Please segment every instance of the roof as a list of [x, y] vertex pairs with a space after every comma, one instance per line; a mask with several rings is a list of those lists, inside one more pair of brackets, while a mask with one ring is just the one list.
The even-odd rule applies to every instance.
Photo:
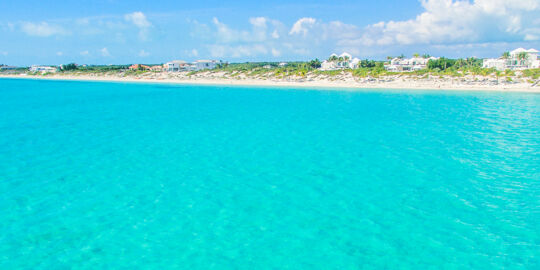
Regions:
[[523, 48], [519, 48], [517, 49], [516, 49], [510, 52], [512, 54], [516, 54], [524, 52], [526, 52], [528, 51]]
[[349, 59], [353, 57], [349, 54], [345, 52], [341, 54], [340, 57], [345, 57], [343, 58], [348, 57]]
[[180, 60], [174, 60], [167, 63], [167, 64], [171, 63], [178, 64], [184, 64], [187, 62]]
[[510, 52], [510, 54], [528, 53], [538, 53], [539, 51], [535, 49], [531, 48], [532, 49], [527, 50], [523, 48], [520, 48], [516, 49]]

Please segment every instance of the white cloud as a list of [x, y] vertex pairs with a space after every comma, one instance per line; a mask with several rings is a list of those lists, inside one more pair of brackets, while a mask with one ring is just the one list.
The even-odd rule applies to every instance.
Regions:
[[64, 53], [60, 51], [55, 54], [58, 56], [62, 56], [63, 54]]
[[132, 23], [138, 27], [141, 28], [147, 28], [151, 26], [151, 24], [147, 19], [144, 13], [140, 12], [132, 12], [134, 13], [127, 14], [124, 16], [125, 20]]
[[266, 28], [266, 25], [267, 19], [263, 17], [256, 17], [254, 18], [250, 18], [250, 22], [254, 27], [265, 28]]
[[9, 53], [6, 51], [0, 51], [0, 55], [5, 56], [7, 56]]
[[132, 23], [133, 24], [138, 28], [139, 28], [139, 38], [143, 41], [148, 39], [148, 35], [149, 29], [152, 25], [147, 19], [144, 13], [140, 12], [132, 12], [134, 13], [126, 14], [124, 17], [125, 20]]
[[86, 50], [81, 52], [80, 51], [80, 55], [84, 56], [88, 56], [90, 54], [88, 50]]
[[[312, 18], [300, 18], [291, 29], [279, 21], [263, 17], [256, 17], [248, 19], [252, 29], [248, 30], [235, 29], [230, 27], [216, 18], [212, 20], [215, 27], [214, 36], [215, 43], [207, 46], [210, 53], [213, 57], [234, 57], [232, 58], [265, 56], [280, 57], [283, 53], [292, 54], [308, 55], [311, 51], [308, 47], [318, 46], [326, 37], [335, 38], [346, 37], [351, 30], [357, 30], [355, 26], [347, 25], [340, 22], [323, 23], [319, 22]], [[313, 29], [314, 35], [308, 35], [308, 29]], [[198, 22], [195, 25], [198, 30], [200, 25]], [[213, 31], [209, 28], [207, 32]]]
[[144, 50], [140, 50], [139, 54], [137, 54], [141, 57], [146, 57], [150, 55], [150, 53], [149, 53]]
[[[338, 21], [325, 22], [317, 18], [307, 17], [300, 18], [292, 25], [287, 26], [276, 20], [264, 17], [250, 18], [244, 29], [231, 27], [214, 17], [211, 27], [202, 24], [206, 43], [214, 43], [207, 47], [211, 55], [222, 57], [239, 57], [270, 56], [277, 57], [299, 55], [311, 57], [346, 51], [362, 57], [378, 57], [398, 53], [405, 53], [409, 50], [438, 53], [457, 52], [457, 51], [439, 49], [440, 45], [453, 46], [459, 49], [459, 55], [481, 52], [482, 44], [498, 44], [489, 48], [503, 48], [503, 42], [508, 46], [527, 46], [536, 47], [540, 38], [540, 0], [418, 0], [423, 10], [416, 16], [408, 20], [390, 20], [367, 25], [353, 25]], [[198, 24], [196, 29], [203, 29]], [[457, 46], [468, 44], [472, 46]], [[194, 34], [194, 38], [200, 37]]]
[[536, 41], [540, 40], [540, 36], [531, 34], [526, 34], [524, 40], [527, 41]]
[[104, 49], [103, 47], [100, 51], [100, 52], [103, 57], [107, 57], [111, 56], [110, 53], [106, 47]]
[[56, 25], [51, 25], [46, 22], [37, 23], [27, 22], [22, 22], [21, 25], [21, 30], [28, 35], [32, 36], [43, 37], [47, 37], [55, 35], [65, 35], [69, 33], [65, 30], [65, 29], [60, 26]]
[[[211, 19], [215, 28], [211, 28], [197, 22], [192, 22], [195, 28], [195, 32], [199, 33], [203, 25], [206, 30], [206, 37], [213, 37], [214, 44], [206, 46], [209, 52], [212, 57], [230, 57], [234, 58], [245, 57], [253, 57], [265, 55], [271, 55], [275, 57], [281, 55], [281, 51], [279, 48], [279, 39], [282, 33], [287, 33], [287, 28], [280, 21], [274, 20], [264, 17], [254, 17], [249, 19], [249, 24], [252, 29], [235, 29], [230, 27], [216, 18]], [[198, 51], [193, 51], [188, 55], [193, 56], [199, 55]], [[192, 33], [193, 38], [199, 36]]]
[[253, 28], [252, 33], [252, 37], [256, 40], [260, 41], [264, 41], [266, 39], [267, 23], [267, 19], [263, 17], [257, 17], [253, 18], [250, 18], [250, 24], [251, 24]]
[[218, 41], [222, 42], [223, 43], [231, 43], [241, 41], [249, 41], [250, 39], [250, 33], [246, 31], [240, 31], [234, 30], [228, 27], [228, 26], [221, 22], [215, 17], [212, 20], [217, 29], [217, 35]]
[[540, 26], [533, 23], [540, 13], [540, 0], [521, 0], [517, 1], [497, 0], [477, 0], [472, 2], [460, 0], [421, 0], [422, 7], [426, 10], [413, 19], [404, 21], [390, 21], [369, 25], [364, 30], [364, 34], [356, 39], [356, 44], [368, 46], [377, 45], [401, 45], [424, 44], [467, 43], [490, 41], [517, 40], [527, 40], [540, 30]]
[[308, 32], [310, 28], [312, 28], [315, 23], [316, 23], [316, 19], [307, 17], [306, 17], [299, 19], [292, 27], [289, 33], [290, 35], [301, 34], [305, 36]]
[[[263, 17], [255, 17], [248, 19], [252, 29], [246, 30], [241, 30], [233, 29], [214, 16], [212, 22], [216, 30], [214, 34], [215, 37], [219, 43], [238, 43], [245, 42], [249, 43], [266, 41], [270, 36], [274, 38], [279, 37], [279, 32], [283, 26], [281, 22]], [[213, 31], [205, 25], [196, 22], [194, 23], [197, 28], [202, 30], [203, 25], [205, 32]], [[272, 35], [268, 35], [268, 31], [272, 31]]]
[[199, 54], [197, 49], [192, 49], [191, 54], [193, 56], [197, 57]]

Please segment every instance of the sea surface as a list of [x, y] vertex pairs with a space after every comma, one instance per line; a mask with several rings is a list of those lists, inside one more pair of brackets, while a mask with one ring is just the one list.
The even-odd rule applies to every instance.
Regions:
[[540, 269], [540, 95], [523, 93], [395, 90], [316, 90], [279, 88], [0, 79], [0, 269], [365, 269]]

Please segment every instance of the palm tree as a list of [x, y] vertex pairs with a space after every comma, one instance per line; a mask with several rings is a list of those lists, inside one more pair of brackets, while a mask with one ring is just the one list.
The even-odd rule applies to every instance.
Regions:
[[420, 54], [419, 53], [415, 53], [414, 52], [413, 57], [418, 58], [419, 58]]
[[466, 60], [465, 60], [461, 58], [457, 60], [455, 64], [457, 66], [461, 68], [462, 67], [466, 66], [467, 64]]
[[520, 65], [524, 65], [524, 60], [526, 60], [528, 55], [526, 52], [520, 52], [519, 54], [518, 52], [517, 58], [519, 61]]
[[510, 53], [507, 51], [503, 53], [501, 57], [504, 59], [506, 59], [510, 58]]
[[501, 76], [502, 72], [498, 70], [495, 71], [495, 75], [497, 79], [498, 80]]
[[468, 67], [472, 67], [476, 59], [473, 57], [468, 58], [466, 59], [466, 63]]

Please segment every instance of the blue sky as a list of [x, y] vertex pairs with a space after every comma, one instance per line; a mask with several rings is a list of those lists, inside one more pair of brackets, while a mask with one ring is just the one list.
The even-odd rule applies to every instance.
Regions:
[[44, 0], [9, 1], [0, 1], [0, 63], [16, 65], [77, 63], [100, 64], [158, 63], [174, 59], [222, 59], [230, 62], [304, 60], [327, 57], [331, 53], [348, 52], [360, 58], [381, 59], [394, 55], [418, 53], [452, 57], [493, 57], [517, 47], [534, 47], [540, 50], [540, 0], [452, 0], [322, 1], [283, 1], [205, 0], [198, 1], [82, 0], [76, 1]]

